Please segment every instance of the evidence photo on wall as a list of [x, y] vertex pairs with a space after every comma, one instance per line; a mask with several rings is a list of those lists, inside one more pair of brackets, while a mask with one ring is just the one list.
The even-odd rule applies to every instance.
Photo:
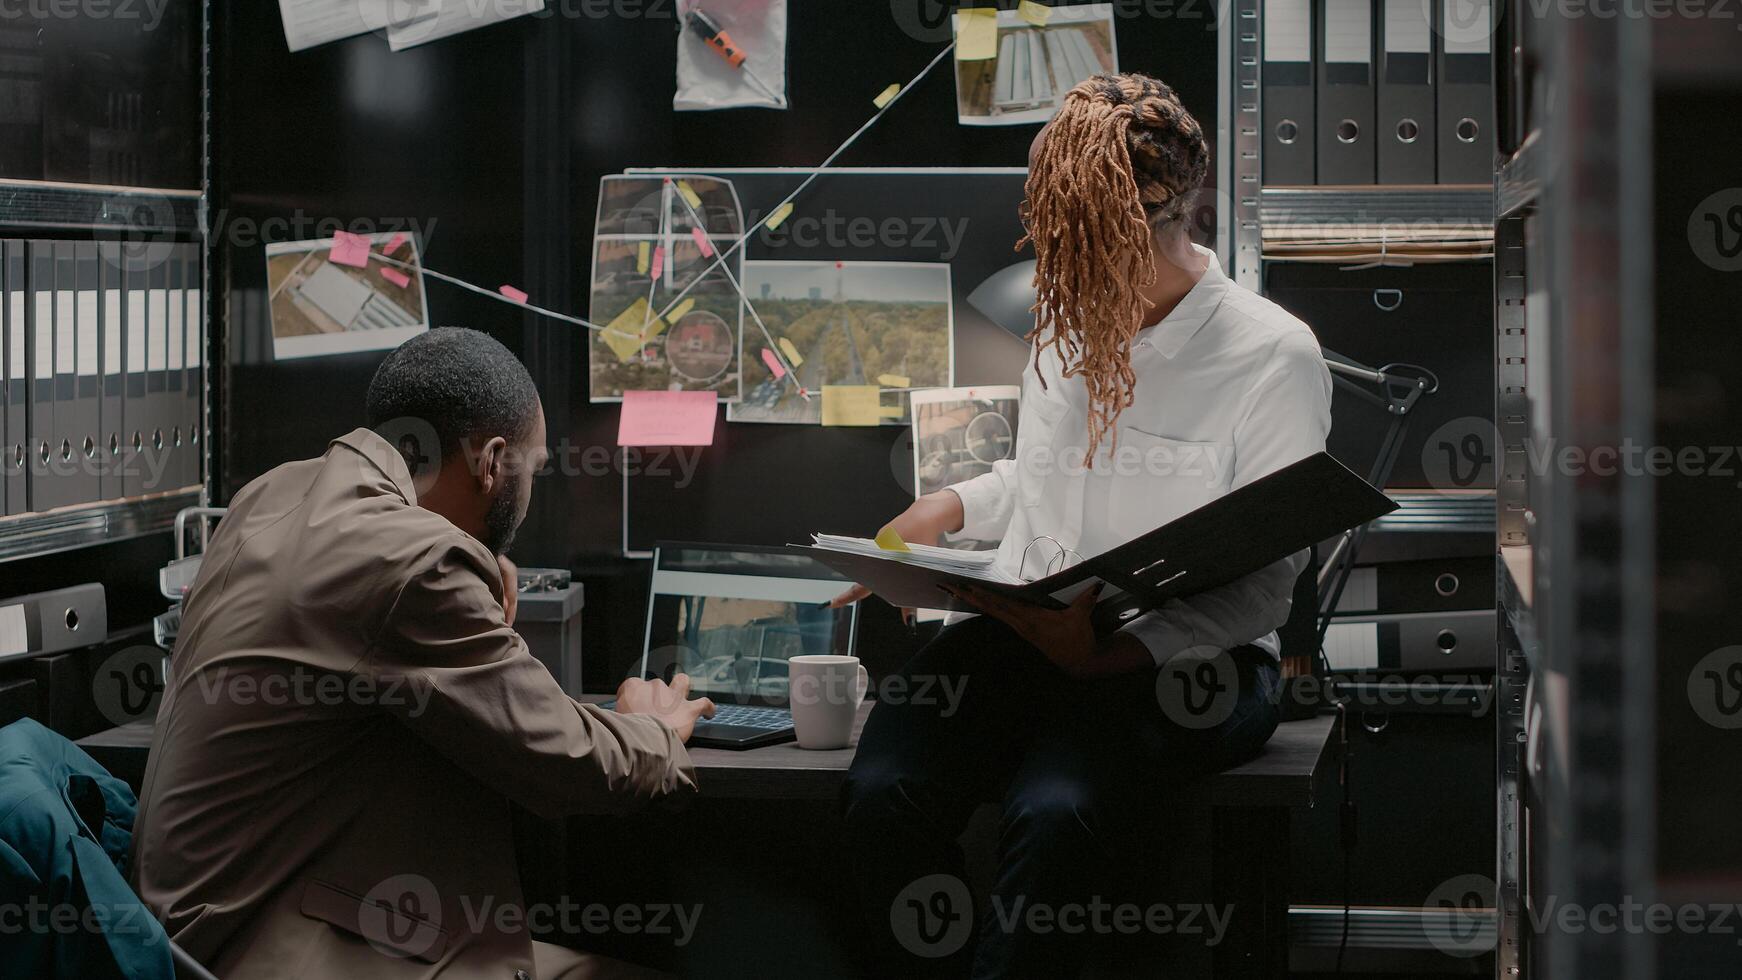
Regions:
[[420, 257], [414, 237], [402, 233], [384, 232], [367, 236], [371, 255], [386, 255], [409, 267], [362, 256], [360, 267], [333, 261], [334, 239], [266, 244], [265, 248], [274, 357], [278, 360], [393, 348], [429, 328]]
[[[1068, 90], [1091, 75], [1118, 72], [1112, 4], [1095, 4], [1049, 8], [1043, 27], [1022, 16], [1017, 9], [997, 11], [995, 38], [980, 52], [988, 56], [955, 62], [959, 123], [965, 125], [1012, 125], [1044, 123], [1059, 109]], [[974, 44], [974, 37], [958, 37], [958, 44]]]
[[908, 424], [908, 390], [950, 385], [953, 378], [953, 319], [949, 265], [940, 263], [825, 261], [746, 261], [744, 285], [750, 302], [794, 371], [797, 385], [775, 376], [768, 362], [778, 360], [761, 354], [767, 343], [759, 330], [744, 336], [744, 398], [728, 408], [728, 422], [821, 423], [823, 386], [879, 386], [882, 424]]
[[741, 249], [718, 261], [742, 234], [742, 210], [731, 182], [708, 177], [652, 177], [614, 174], [601, 180], [591, 278], [589, 319], [606, 329], [590, 332], [589, 395], [592, 402], [620, 401], [625, 390], [715, 391], [722, 402], [736, 402], [741, 395], [740, 338], [744, 321], [742, 297], [732, 280], [741, 275]]
[[[983, 386], [916, 391], [911, 393], [914, 461], [914, 485], [916, 498], [992, 471], [994, 462], [1014, 457], [1020, 386]], [[963, 539], [947, 539], [943, 545], [961, 550], [981, 550], [995, 547], [997, 543]]]

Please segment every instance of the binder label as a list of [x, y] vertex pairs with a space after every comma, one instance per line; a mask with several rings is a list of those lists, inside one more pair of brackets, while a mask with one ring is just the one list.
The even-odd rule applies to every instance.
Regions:
[[1442, 32], [1445, 53], [1486, 55], [1490, 53], [1492, 29], [1489, 0], [1443, 0]]
[[35, 338], [35, 377], [40, 380], [51, 380], [54, 375], [54, 324], [53, 293], [39, 291], [36, 295], [34, 326]]
[[196, 369], [202, 367], [203, 353], [203, 332], [201, 328], [203, 314], [202, 293], [201, 289], [192, 289], [188, 291], [189, 300], [186, 327], [186, 361], [187, 367]]
[[1267, 62], [1307, 63], [1310, 59], [1310, 11], [1309, 0], [1269, 0], [1263, 6], [1263, 60]]
[[183, 348], [186, 317], [186, 295], [183, 289], [171, 289], [169, 293], [169, 300], [167, 336], [167, 366], [169, 370], [178, 371], [183, 369]]
[[154, 289], [148, 291], [148, 310], [146, 326], [147, 346], [147, 369], [154, 372], [166, 370], [167, 356], [166, 319], [166, 290]]
[[103, 320], [104, 332], [103, 374], [110, 376], [117, 375], [121, 372], [121, 335], [122, 325], [121, 304], [122, 294], [119, 289], [106, 289], [103, 294], [104, 306]]
[[75, 293], [69, 289], [55, 293], [54, 348], [54, 373], [72, 375], [76, 370], [76, 346]]
[[1370, 64], [1371, 60], [1371, 8], [1366, 0], [1325, 0], [1324, 54], [1326, 63]]
[[8, 376], [10, 380], [20, 380], [26, 378], [25, 331], [25, 297], [23, 291], [10, 293], [9, 300], [9, 355], [7, 363]]
[[1420, 0], [1384, 0], [1384, 15], [1383, 36], [1384, 50], [1390, 53], [1431, 54], [1431, 34], [1429, 18]]
[[147, 370], [146, 341], [147, 295], [144, 290], [129, 290], [127, 294], [127, 325], [126, 336], [127, 358], [127, 372], [136, 374]]
[[101, 297], [97, 292], [87, 290], [78, 292], [76, 309], [77, 325], [77, 348], [76, 353], [77, 375], [95, 378], [99, 372], [98, 315]]

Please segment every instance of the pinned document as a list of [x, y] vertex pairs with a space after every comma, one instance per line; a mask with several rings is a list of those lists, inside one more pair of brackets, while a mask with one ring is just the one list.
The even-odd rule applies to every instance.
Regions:
[[825, 385], [822, 389], [821, 421], [824, 426], [880, 426], [883, 416], [881, 411], [880, 390], [876, 385]]
[[623, 392], [618, 441], [619, 446], [711, 446], [715, 426], [717, 397], [714, 391], [630, 391]]
[[970, 8], [957, 10], [955, 14], [957, 36], [956, 61], [974, 61], [994, 59], [997, 55], [997, 21], [998, 11], [994, 8]]

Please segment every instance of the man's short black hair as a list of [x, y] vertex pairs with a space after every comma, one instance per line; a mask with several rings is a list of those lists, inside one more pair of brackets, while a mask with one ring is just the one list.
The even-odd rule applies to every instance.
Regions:
[[469, 328], [441, 327], [422, 333], [393, 350], [376, 370], [366, 395], [367, 426], [398, 444], [404, 441], [409, 425], [427, 424], [439, 441], [441, 459], [448, 459], [469, 441], [479, 445], [500, 434], [512, 445], [520, 446], [533, 429], [539, 402], [536, 388], [526, 368], [504, 345], [486, 334]]

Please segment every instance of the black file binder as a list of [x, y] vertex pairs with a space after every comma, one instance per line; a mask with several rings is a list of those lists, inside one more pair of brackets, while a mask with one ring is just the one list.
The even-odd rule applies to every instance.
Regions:
[[1262, 154], [1263, 184], [1268, 185], [1312, 185], [1315, 181], [1315, 148], [1312, 9], [1312, 0], [1265, 0], [1262, 13], [1262, 109], [1264, 140]]
[[1438, 18], [1437, 113], [1438, 182], [1444, 184], [1492, 184], [1494, 177], [1494, 139], [1492, 89], [1492, 17], [1490, 0], [1436, 0]]
[[1373, 184], [1375, 179], [1373, 54], [1372, 31], [1373, 13], [1369, 0], [1315, 0], [1319, 42], [1315, 59], [1317, 124], [1317, 182], [1322, 185]]
[[170, 490], [184, 486], [186, 447], [182, 416], [185, 397], [185, 332], [188, 280], [186, 268], [187, 245], [174, 245], [168, 264], [169, 286], [167, 301], [167, 318], [165, 328], [165, 397], [161, 406], [166, 458], [163, 489]]
[[132, 497], [144, 492], [146, 468], [146, 438], [150, 435], [147, 420], [148, 331], [147, 326], [150, 307], [147, 257], [139, 249], [128, 249], [122, 255], [123, 283], [123, 394], [121, 440], [121, 479], [123, 495]]
[[1323, 451], [1293, 463], [1124, 544], [1047, 577], [1021, 585], [1009, 585], [924, 567], [893, 558], [843, 552], [814, 546], [795, 546], [795, 550], [831, 567], [892, 604], [907, 607], [975, 611], [973, 607], [944, 592], [940, 585], [967, 584], [1044, 607], [1062, 608], [1061, 594], [1074, 594], [1073, 588], [1098, 578], [1118, 593], [1099, 602], [1094, 619], [1098, 632], [1112, 631], [1144, 610], [1235, 581], [1321, 541], [1397, 509], [1397, 504]]
[[181, 486], [200, 486], [202, 457], [201, 434], [203, 387], [203, 305], [201, 249], [197, 244], [182, 245], [185, 306], [182, 349], [184, 381], [180, 411], [181, 451]]
[[27, 358], [30, 362], [28, 425], [28, 497], [31, 511], [45, 511], [71, 502], [67, 486], [54, 478], [59, 462], [58, 448], [60, 440], [56, 420], [57, 397], [56, 260], [52, 242], [32, 241], [28, 243], [30, 301], [28, 308]]
[[73, 323], [74, 327], [74, 384], [72, 410], [65, 436], [71, 459], [65, 459], [76, 503], [89, 503], [101, 499], [98, 448], [100, 436], [101, 383], [101, 276], [97, 242], [74, 242], [75, 278]]
[[101, 583], [88, 583], [62, 589], [0, 599], [0, 661], [58, 652], [102, 642], [107, 634], [106, 598]]
[[1436, 171], [1436, 135], [1431, 12], [1422, 0], [1384, 0], [1379, 8], [1381, 22], [1376, 102], [1377, 183], [1385, 184], [1433, 184]]
[[142, 468], [143, 491], [150, 493], [162, 492], [172, 488], [176, 477], [171, 471], [168, 395], [168, 313], [171, 284], [169, 259], [153, 254], [147, 257], [147, 308], [145, 320], [146, 358], [146, 390], [144, 400]]
[[3, 398], [4, 420], [0, 430], [0, 483], [4, 487], [6, 516], [29, 512], [27, 491], [28, 395], [29, 364], [26, 340], [28, 327], [27, 308], [29, 300], [26, 276], [27, 259], [24, 242], [15, 240], [0, 241], [0, 275], [4, 282], [4, 303], [0, 308], [5, 330], [0, 335], [0, 354], [5, 361]]
[[123, 436], [124, 346], [124, 294], [123, 271], [120, 242], [107, 241], [99, 243], [101, 291], [102, 296], [100, 377], [101, 401], [98, 417], [100, 429], [97, 449], [100, 499], [111, 500], [123, 497], [121, 448]]

